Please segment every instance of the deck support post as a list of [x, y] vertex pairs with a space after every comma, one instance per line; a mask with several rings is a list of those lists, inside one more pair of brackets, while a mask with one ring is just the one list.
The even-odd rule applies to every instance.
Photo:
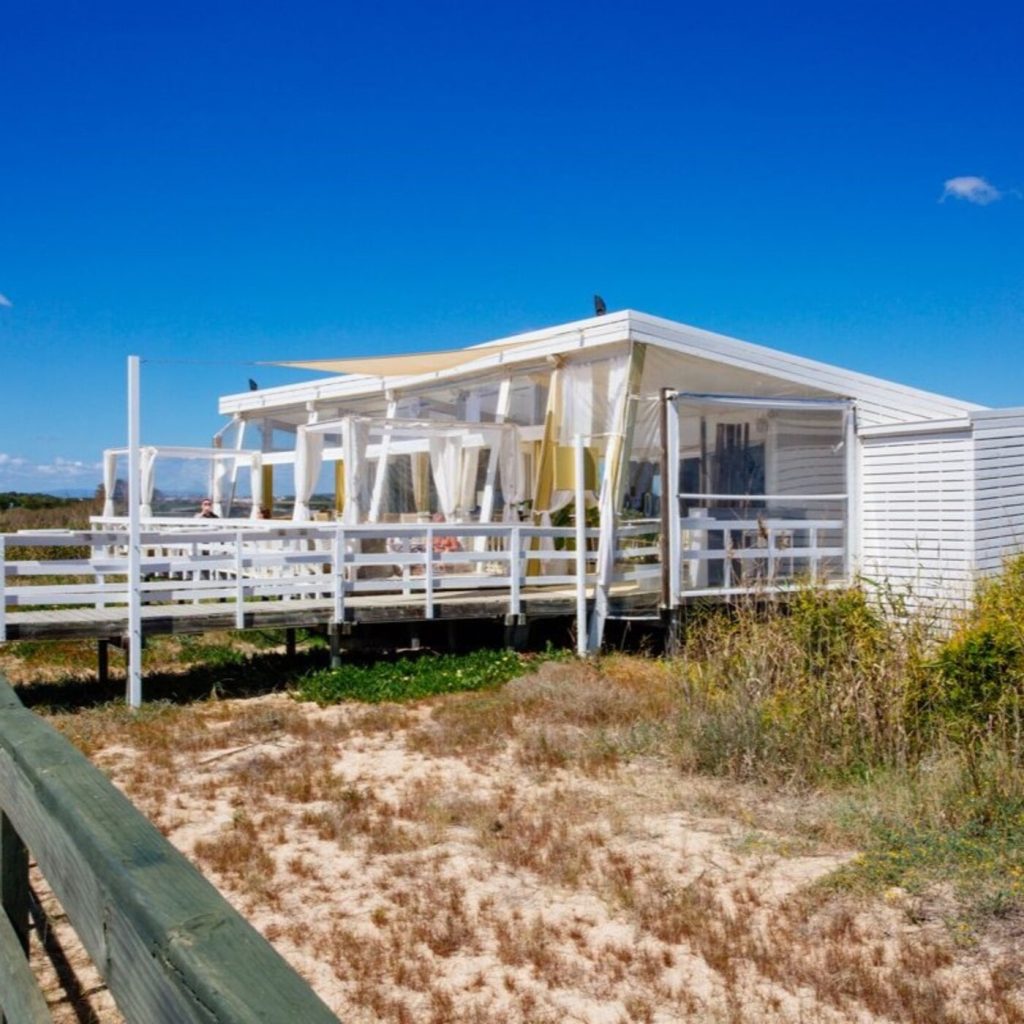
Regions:
[[109, 640], [105, 638], [97, 639], [97, 671], [98, 681], [101, 686], [105, 686], [109, 681]]
[[340, 668], [342, 664], [341, 649], [341, 638], [342, 628], [340, 624], [330, 624], [328, 628], [330, 652], [330, 668], [335, 669]]
[[296, 630], [293, 626], [285, 629], [285, 648], [286, 658], [290, 660], [294, 660], [296, 656]]
[[526, 649], [528, 638], [528, 628], [526, 616], [521, 614], [507, 614], [504, 621], [504, 648], [520, 651]]
[[584, 448], [582, 435], [576, 434], [574, 438], [575, 533], [576, 615], [576, 639], [577, 655], [583, 659], [588, 653], [586, 554], [586, 518], [584, 464]]

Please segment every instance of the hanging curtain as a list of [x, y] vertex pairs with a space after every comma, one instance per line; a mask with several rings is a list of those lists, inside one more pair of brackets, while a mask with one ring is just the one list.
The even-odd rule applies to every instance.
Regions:
[[413, 499], [416, 513], [428, 513], [430, 508], [429, 480], [430, 472], [430, 463], [428, 453], [416, 452], [411, 455]]
[[607, 396], [607, 403], [602, 417], [599, 423], [599, 432], [611, 432], [614, 428], [615, 418], [628, 385], [629, 355], [625, 353], [608, 361]]
[[581, 434], [587, 437], [601, 430], [594, 424], [601, 421], [595, 416], [597, 404], [594, 383], [594, 362], [567, 364], [561, 374], [562, 392], [562, 408], [559, 443], [563, 445], [571, 444], [576, 434]]
[[104, 494], [103, 517], [112, 517], [115, 513], [114, 496], [116, 485], [117, 452], [108, 450], [103, 454], [103, 478]]
[[253, 453], [250, 464], [251, 511], [250, 518], [255, 519], [261, 518], [261, 511], [264, 502], [263, 483], [263, 472], [262, 455], [258, 453]]
[[362, 420], [347, 416], [342, 425], [342, 446], [345, 502], [342, 520], [347, 524], [357, 524], [361, 522], [363, 511], [368, 508], [369, 500], [366, 483], [365, 463], [369, 434], [369, 424]]
[[224, 458], [220, 457], [214, 457], [211, 468], [211, 477], [210, 496], [214, 515], [222, 519], [225, 515], [224, 504], [225, 485], [229, 476], [229, 469]]
[[430, 437], [429, 442], [429, 452], [432, 475], [441, 511], [447, 522], [454, 518], [459, 498], [458, 490], [462, 448], [461, 438], [454, 436], [448, 437]]
[[523, 469], [519, 433], [516, 428], [501, 431], [499, 454], [499, 467], [504, 508], [503, 518], [506, 522], [518, 519], [518, 507], [525, 499], [524, 487], [525, 475]]
[[467, 448], [463, 451], [460, 475], [459, 496], [458, 507], [465, 517], [477, 506], [477, 499], [476, 484], [478, 475], [480, 448]]
[[154, 472], [157, 449], [152, 447], [140, 448], [141, 496], [140, 515], [144, 518], [152, 517], [152, 505], [154, 489], [155, 476]]
[[293, 511], [293, 520], [297, 522], [308, 521], [310, 517], [309, 502], [318, 480], [322, 464], [323, 444], [323, 433], [309, 430], [307, 426], [300, 426], [297, 430], [294, 471], [295, 477], [295, 501]]

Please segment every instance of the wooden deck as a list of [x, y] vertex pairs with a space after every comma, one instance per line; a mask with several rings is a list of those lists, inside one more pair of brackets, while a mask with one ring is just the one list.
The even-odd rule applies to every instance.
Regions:
[[[577, 595], [574, 587], [526, 588], [520, 593], [521, 615], [509, 616], [509, 590], [459, 590], [439, 592], [433, 596], [433, 616], [428, 618], [424, 595], [379, 594], [350, 596], [345, 603], [345, 630], [357, 629], [361, 625], [379, 625], [434, 621], [492, 621], [526, 625], [535, 620], [575, 616]], [[97, 609], [83, 607], [7, 612], [7, 640], [115, 639], [127, 633], [128, 609], [124, 606]], [[226, 602], [196, 604], [148, 605], [142, 608], [143, 635], [190, 634], [238, 628], [235, 604]], [[333, 625], [335, 607], [332, 599], [296, 598], [288, 601], [246, 602], [243, 628], [306, 628]], [[657, 617], [657, 594], [634, 587], [613, 587], [611, 606], [615, 615]], [[592, 589], [588, 594], [588, 606], [593, 600]]]

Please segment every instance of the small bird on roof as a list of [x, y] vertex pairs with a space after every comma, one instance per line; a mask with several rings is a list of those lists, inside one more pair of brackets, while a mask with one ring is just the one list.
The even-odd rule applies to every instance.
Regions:
[[595, 315], [600, 316], [604, 315], [608, 309], [603, 298], [599, 294], [594, 294], [593, 300]]
[[248, 382], [248, 386], [250, 391], [254, 391], [258, 390], [259, 386], [255, 380], [249, 377]]

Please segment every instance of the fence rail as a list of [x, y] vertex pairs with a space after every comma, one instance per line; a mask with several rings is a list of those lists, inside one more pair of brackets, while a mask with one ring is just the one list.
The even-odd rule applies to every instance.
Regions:
[[[432, 618], [435, 594], [448, 589], [508, 591], [509, 615], [521, 615], [521, 594], [525, 587], [559, 585], [586, 588], [595, 585], [599, 529], [583, 530], [582, 573], [576, 551], [579, 540], [575, 528], [530, 526], [525, 524], [400, 524], [320, 525], [197, 524], [187, 522], [145, 529], [141, 535], [141, 599], [144, 606], [172, 603], [233, 602], [237, 621], [242, 626], [249, 602], [311, 597], [333, 599], [337, 624], [343, 622], [346, 599], [359, 594], [401, 593], [423, 598], [426, 618]], [[125, 532], [109, 528], [91, 531], [28, 531], [4, 537], [9, 556], [11, 548], [89, 548], [88, 557], [45, 559], [7, 558], [0, 573], [0, 640], [4, 640], [4, 610], [43, 606], [105, 608], [127, 605], [130, 600], [129, 563]], [[640, 582], [657, 576], [657, 567], [641, 564], [657, 548], [638, 543], [648, 525], [620, 529], [617, 541], [622, 564], [616, 580]]]
[[48, 724], [22, 706], [11, 686], [0, 676], [0, 874], [3, 911], [0, 916], [0, 1007], [9, 1024], [34, 1024], [51, 1019], [25, 958], [28, 935], [28, 854], [30, 850], [126, 1020], [140, 1024], [337, 1024], [337, 1018], [270, 945], [99, 771]]

